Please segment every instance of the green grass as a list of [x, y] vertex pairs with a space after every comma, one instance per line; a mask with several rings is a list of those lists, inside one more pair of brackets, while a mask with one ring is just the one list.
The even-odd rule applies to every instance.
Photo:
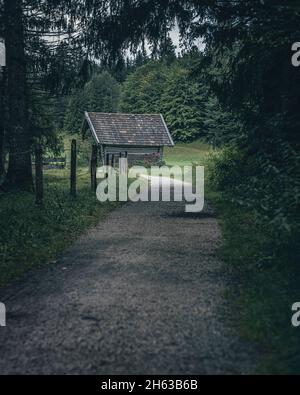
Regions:
[[[69, 170], [48, 170], [44, 172], [44, 205], [41, 209], [35, 206], [35, 197], [32, 193], [17, 192], [0, 195], [0, 221], [3, 225], [0, 229], [0, 287], [7, 285], [10, 281], [20, 276], [25, 272], [35, 267], [46, 264], [52, 261], [81, 234], [84, 229], [95, 224], [119, 204], [113, 203], [100, 204], [90, 190], [90, 181], [88, 169], [83, 165], [88, 162], [90, 151], [89, 142], [82, 142], [77, 135], [78, 147], [78, 160], [79, 164], [77, 186], [77, 199], [72, 199], [69, 194]], [[165, 149], [167, 164], [187, 165], [192, 163], [201, 161], [207, 151], [207, 146], [199, 141], [191, 144], [179, 144], [173, 149]], [[70, 154], [71, 136], [63, 136], [63, 140], [66, 159], [69, 164]]]
[[87, 168], [78, 168], [77, 199], [72, 199], [69, 194], [69, 170], [50, 170], [45, 172], [45, 194], [44, 207], [40, 208], [36, 207], [34, 201], [34, 195], [29, 193], [9, 193], [0, 195], [0, 221], [2, 225], [0, 229], [0, 287], [6, 285], [13, 279], [20, 276], [26, 271], [34, 267], [51, 261], [77, 238], [84, 229], [95, 224], [109, 212], [116, 207], [118, 203], [99, 203], [96, 199], [96, 195], [90, 192], [89, 174]]
[[292, 327], [291, 322], [292, 313], [291, 308], [292, 304], [300, 300], [299, 286], [300, 282], [300, 265], [295, 259], [292, 251], [283, 251], [279, 254], [272, 235], [267, 227], [258, 226], [250, 209], [241, 209], [234, 205], [217, 190], [213, 189], [209, 179], [211, 162], [207, 160], [212, 149], [200, 141], [189, 144], [179, 144], [172, 148], [165, 149], [165, 160], [168, 165], [178, 165], [182, 166], [197, 163], [205, 166], [206, 176], [205, 197], [214, 203], [222, 230], [223, 244], [219, 251], [220, 258], [224, 261], [224, 272], [229, 272], [233, 280], [226, 294], [227, 301], [231, 306], [231, 316], [227, 317], [229, 324], [234, 326], [237, 335], [253, 344], [257, 352], [258, 362], [256, 372], [262, 374], [300, 374], [300, 329]]
[[207, 155], [212, 149], [210, 146], [204, 143], [200, 140], [195, 141], [195, 142], [187, 144], [182, 143], [178, 143], [172, 148], [166, 147], [164, 150], [164, 160], [167, 165], [171, 166], [175, 165], [184, 166], [190, 165], [193, 163], [203, 164]]
[[216, 192], [210, 193], [210, 198], [214, 201], [222, 229], [223, 245], [219, 253], [225, 264], [224, 269], [230, 272], [233, 278], [238, 279], [231, 286], [226, 297], [232, 307], [232, 316], [228, 318], [234, 325], [238, 334], [243, 338], [251, 342], [257, 350], [258, 360], [257, 373], [264, 374], [300, 374], [300, 342], [299, 329], [291, 327], [291, 305], [299, 300], [300, 269], [299, 264], [293, 261], [289, 252], [283, 252], [280, 257], [274, 253], [276, 246], [267, 227], [263, 228], [258, 226], [255, 222], [254, 217], [250, 210], [239, 209]]

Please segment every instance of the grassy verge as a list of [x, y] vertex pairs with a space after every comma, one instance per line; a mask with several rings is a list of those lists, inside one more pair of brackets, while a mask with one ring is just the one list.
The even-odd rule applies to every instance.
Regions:
[[250, 209], [241, 209], [234, 205], [218, 191], [214, 190], [209, 178], [209, 169], [213, 164], [207, 160], [212, 148], [198, 141], [191, 144], [179, 144], [174, 148], [165, 150], [165, 159], [168, 165], [188, 165], [193, 162], [206, 166], [206, 198], [214, 203], [222, 230], [223, 240], [223, 245], [219, 252], [220, 257], [224, 262], [224, 270], [229, 271], [233, 280], [230, 288], [226, 296], [232, 307], [232, 316], [227, 318], [234, 326], [238, 335], [251, 342], [257, 351], [259, 362], [256, 373], [265, 374], [300, 374], [300, 330], [292, 327], [291, 322], [292, 313], [291, 308], [292, 304], [300, 300], [299, 286], [300, 282], [300, 267], [299, 262], [295, 262], [294, 251], [285, 250], [279, 253], [271, 233], [267, 226], [263, 227], [255, 222], [254, 216]]
[[276, 247], [267, 227], [263, 228], [257, 225], [250, 210], [239, 209], [228, 201], [223, 199], [219, 193], [210, 191], [208, 197], [213, 200], [217, 209], [222, 229], [224, 244], [220, 251], [220, 257], [224, 260], [226, 267], [237, 280], [232, 286], [227, 296], [229, 301], [232, 305], [232, 315], [231, 320], [235, 325], [238, 335], [250, 341], [255, 345], [258, 352], [259, 362], [256, 373], [265, 374], [300, 374], [300, 337], [299, 329], [292, 327], [291, 322], [291, 305], [299, 300], [300, 266], [291, 260], [290, 251], [285, 251], [279, 256], [275, 253]]
[[212, 150], [210, 146], [204, 143], [200, 139], [190, 144], [178, 143], [175, 147], [171, 148], [166, 147], [164, 150], [164, 159], [167, 165], [172, 166], [174, 165], [183, 166], [191, 165], [193, 163], [198, 163], [203, 164], [208, 153]]
[[76, 239], [81, 232], [87, 227], [95, 224], [110, 211], [116, 207], [117, 203], [100, 204], [90, 190], [88, 168], [78, 168], [77, 199], [72, 199], [69, 195], [69, 170], [50, 170], [45, 172], [45, 200], [43, 208], [37, 208], [34, 203], [34, 196], [29, 193], [16, 193], [4, 194], [0, 196], [0, 221], [1, 225], [0, 232], [0, 287], [2, 287], [31, 268], [52, 260]]
[[[0, 195], [0, 221], [2, 225], [0, 229], [0, 288], [30, 269], [51, 261], [77, 238], [84, 229], [95, 224], [110, 211], [116, 207], [119, 203], [112, 203], [100, 204], [90, 190], [90, 183], [88, 170], [84, 165], [89, 161], [90, 149], [88, 142], [83, 142], [78, 138], [78, 160], [79, 164], [77, 186], [78, 193], [76, 199], [72, 199], [69, 195], [69, 170], [51, 170], [45, 171], [44, 183], [45, 191], [44, 207], [38, 209], [34, 203], [34, 195], [29, 193], [12, 193]], [[199, 141], [192, 144], [180, 144], [173, 149], [166, 149], [166, 159], [172, 163], [191, 164], [192, 159], [197, 161], [206, 150], [206, 146]], [[64, 136], [63, 142], [66, 158], [69, 164], [70, 154], [71, 136]]]

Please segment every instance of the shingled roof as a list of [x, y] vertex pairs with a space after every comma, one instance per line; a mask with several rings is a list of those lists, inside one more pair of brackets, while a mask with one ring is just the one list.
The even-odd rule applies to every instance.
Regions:
[[90, 128], [97, 143], [107, 145], [113, 145], [146, 146], [173, 146], [174, 144], [164, 120], [162, 114], [135, 114], [113, 113], [85, 112], [85, 122]]

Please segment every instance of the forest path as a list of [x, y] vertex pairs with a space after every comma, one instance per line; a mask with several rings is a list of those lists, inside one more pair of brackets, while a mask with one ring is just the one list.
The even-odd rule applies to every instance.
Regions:
[[184, 203], [170, 202], [127, 203], [111, 213], [107, 218], [85, 234], [54, 263], [30, 273], [19, 282], [0, 292], [0, 300], [7, 305], [7, 327], [0, 327], [0, 373], [47, 374], [231, 374], [250, 373], [255, 359], [251, 347], [236, 336], [226, 323], [230, 307], [223, 296], [230, 280], [216, 254], [221, 241], [220, 229], [211, 209], [207, 206], [203, 213], [195, 215], [184, 214]]

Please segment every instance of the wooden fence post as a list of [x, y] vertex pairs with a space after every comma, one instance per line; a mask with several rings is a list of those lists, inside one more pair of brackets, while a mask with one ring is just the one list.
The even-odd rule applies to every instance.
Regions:
[[77, 152], [76, 141], [74, 138], [71, 143], [71, 163], [70, 182], [70, 194], [72, 197], [76, 197], [76, 176], [77, 156]]
[[96, 174], [97, 170], [97, 157], [98, 149], [97, 145], [93, 145], [92, 147], [91, 164], [91, 190], [93, 193], [96, 192], [97, 186]]
[[35, 150], [35, 178], [36, 194], [36, 198], [35, 203], [38, 207], [43, 205], [43, 156], [42, 149], [40, 145], [38, 145], [38, 146]]

